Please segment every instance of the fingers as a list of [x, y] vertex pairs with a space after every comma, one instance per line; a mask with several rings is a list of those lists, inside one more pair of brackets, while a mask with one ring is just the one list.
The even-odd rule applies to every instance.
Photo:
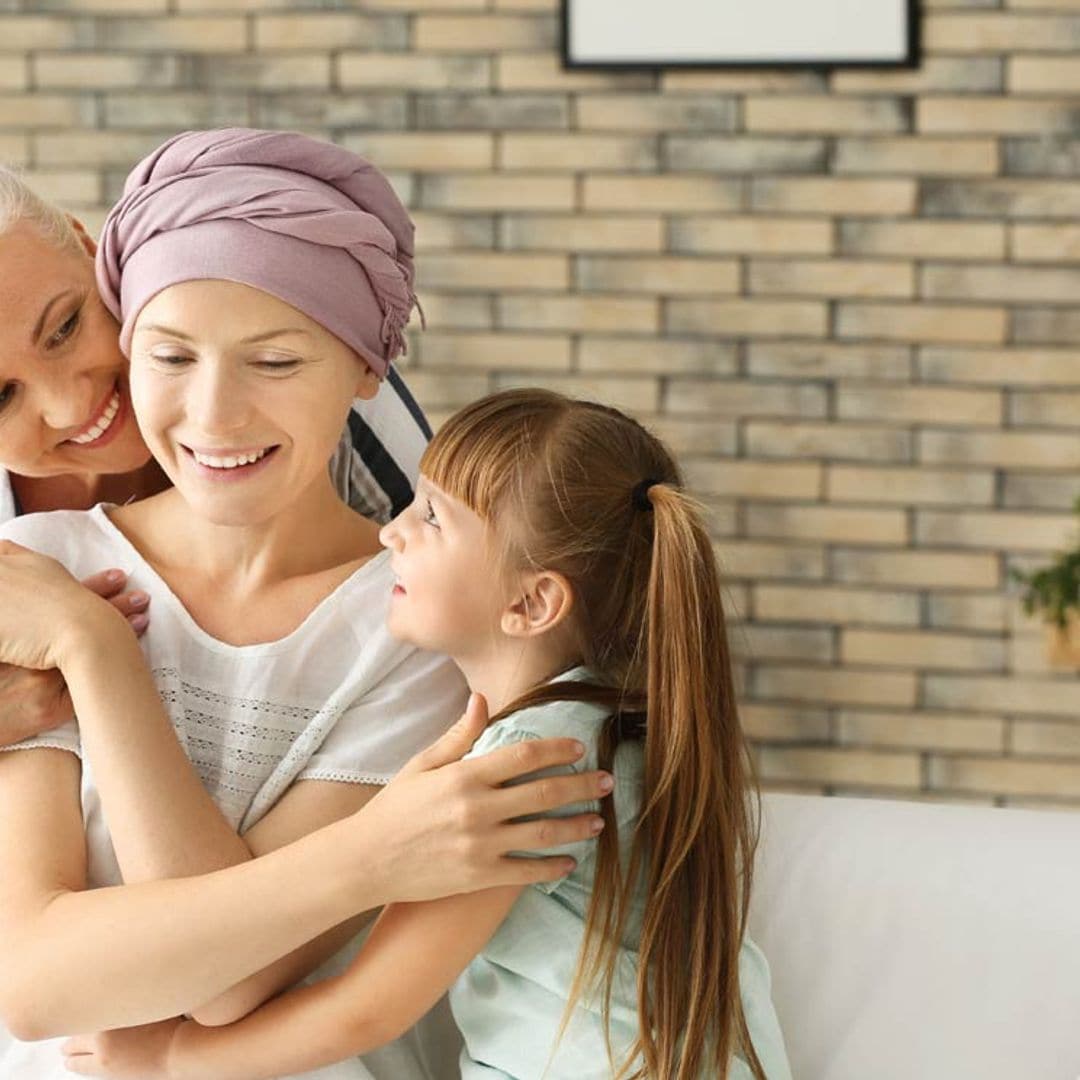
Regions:
[[112, 569], [99, 572], [83, 579], [81, 583], [87, 588], [98, 595], [106, 599], [110, 599], [120, 593], [126, 583], [127, 577], [123, 571], [116, 569]]
[[551, 776], [506, 788], [493, 795], [492, 804], [503, 821], [515, 818], [542, 813], [565, 806], [596, 801], [611, 793], [613, 781], [609, 773], [598, 771], [585, 773], [562, 776]]
[[486, 701], [482, 694], [474, 693], [470, 696], [465, 712], [453, 726], [433, 744], [412, 758], [401, 771], [406, 772], [416, 772], [432, 770], [459, 760], [468, 751], [487, 725], [488, 713]]
[[535, 821], [506, 825], [500, 830], [499, 839], [504, 848], [504, 853], [512, 851], [540, 851], [597, 837], [604, 827], [603, 818], [596, 814], [583, 814], [570, 817], [547, 817]]
[[144, 632], [149, 622], [147, 611], [150, 599], [148, 594], [140, 590], [129, 591], [108, 598], [111, 605], [117, 609], [127, 620], [137, 634]]
[[543, 769], [564, 765], [574, 765], [585, 753], [584, 745], [574, 739], [531, 739], [495, 750], [468, 763], [470, 769], [475, 777], [485, 784], [495, 787]]
[[513, 885], [525, 885], [556, 881], [573, 871], [577, 862], [572, 858], [564, 856], [553, 856], [541, 858], [525, 858], [503, 857], [501, 872], [504, 878], [498, 884]]

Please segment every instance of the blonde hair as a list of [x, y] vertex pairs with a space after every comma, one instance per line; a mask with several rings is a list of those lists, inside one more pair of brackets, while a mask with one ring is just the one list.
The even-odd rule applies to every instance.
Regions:
[[[541, 390], [515, 390], [489, 396], [463, 409], [444, 425], [422, 456], [420, 471], [495, 527], [512, 562], [562, 573], [577, 597], [572, 622], [581, 661], [597, 678], [596, 684], [559, 680], [530, 690], [499, 715], [551, 700], [589, 700], [612, 710], [600, 740], [601, 766], [611, 769], [620, 740], [642, 736], [624, 724], [629, 714], [644, 715], [645, 790], [628, 866], [621, 865], [613, 808], [605, 799], [594, 887], [587, 915], [585, 940], [562, 1026], [582, 993], [599, 993], [607, 1033], [618, 952], [637, 888], [645, 895], [637, 983], [638, 1037], [614, 1076], [636, 1080], [690, 1080], [703, 1074], [726, 1076], [732, 1053], [740, 1051], [759, 1080], [765, 1076], [752, 1044], [740, 998], [738, 961], [747, 919], [756, 836], [754, 773], [737, 713], [722, 603], [719, 572], [700, 508], [683, 492], [679, 470], [666, 448], [637, 422], [614, 409]], [[652, 511], [634, 504], [647, 497]]]
[[37, 195], [14, 169], [0, 165], [0, 236], [25, 221], [33, 225], [46, 241], [64, 250], [84, 251], [79, 236], [67, 215], [61, 210]]

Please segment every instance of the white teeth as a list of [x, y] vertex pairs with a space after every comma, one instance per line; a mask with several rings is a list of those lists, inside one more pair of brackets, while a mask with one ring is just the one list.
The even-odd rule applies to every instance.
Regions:
[[242, 465], [254, 463], [269, 453], [270, 447], [257, 452], [245, 455], [219, 457], [200, 454], [196, 451], [192, 451], [193, 455], [198, 463], [207, 467], [218, 469], [232, 469]]
[[69, 441], [81, 445], [92, 443], [102, 436], [109, 428], [119, 409], [120, 401], [119, 391], [115, 391], [104, 412], [95, 422], [93, 426], [80, 436], [74, 437]]

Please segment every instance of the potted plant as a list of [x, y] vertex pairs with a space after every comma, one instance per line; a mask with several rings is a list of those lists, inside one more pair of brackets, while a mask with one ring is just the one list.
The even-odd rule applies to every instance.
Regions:
[[[1030, 615], [1040, 613], [1048, 626], [1048, 649], [1050, 661], [1054, 666], [1080, 668], [1080, 538], [1072, 549], [1061, 552], [1051, 564], [1030, 574], [1014, 571], [1013, 578], [1025, 586], [1022, 602], [1025, 612]], [[1080, 497], [1074, 505], [1074, 511], [1080, 515]]]

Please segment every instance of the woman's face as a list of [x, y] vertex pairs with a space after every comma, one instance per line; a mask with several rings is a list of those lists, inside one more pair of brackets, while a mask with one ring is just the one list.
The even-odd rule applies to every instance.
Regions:
[[85, 250], [64, 250], [44, 238], [32, 223], [22, 222], [0, 237], [0, 466], [27, 477], [47, 477], [68, 474], [93, 475], [127, 473], [147, 463], [150, 456], [133, 419], [127, 383], [127, 363], [118, 346], [118, 326], [98, 296], [94, 278], [93, 243], [87, 236]]
[[138, 314], [133, 330], [130, 381], [135, 413], [147, 445], [176, 488], [198, 516], [222, 525], [250, 525], [269, 520], [317, 484], [331, 490], [327, 464], [338, 443], [354, 397], [374, 397], [379, 380], [348, 346], [303, 313], [263, 291], [230, 281], [201, 280], [172, 285], [153, 297]]

